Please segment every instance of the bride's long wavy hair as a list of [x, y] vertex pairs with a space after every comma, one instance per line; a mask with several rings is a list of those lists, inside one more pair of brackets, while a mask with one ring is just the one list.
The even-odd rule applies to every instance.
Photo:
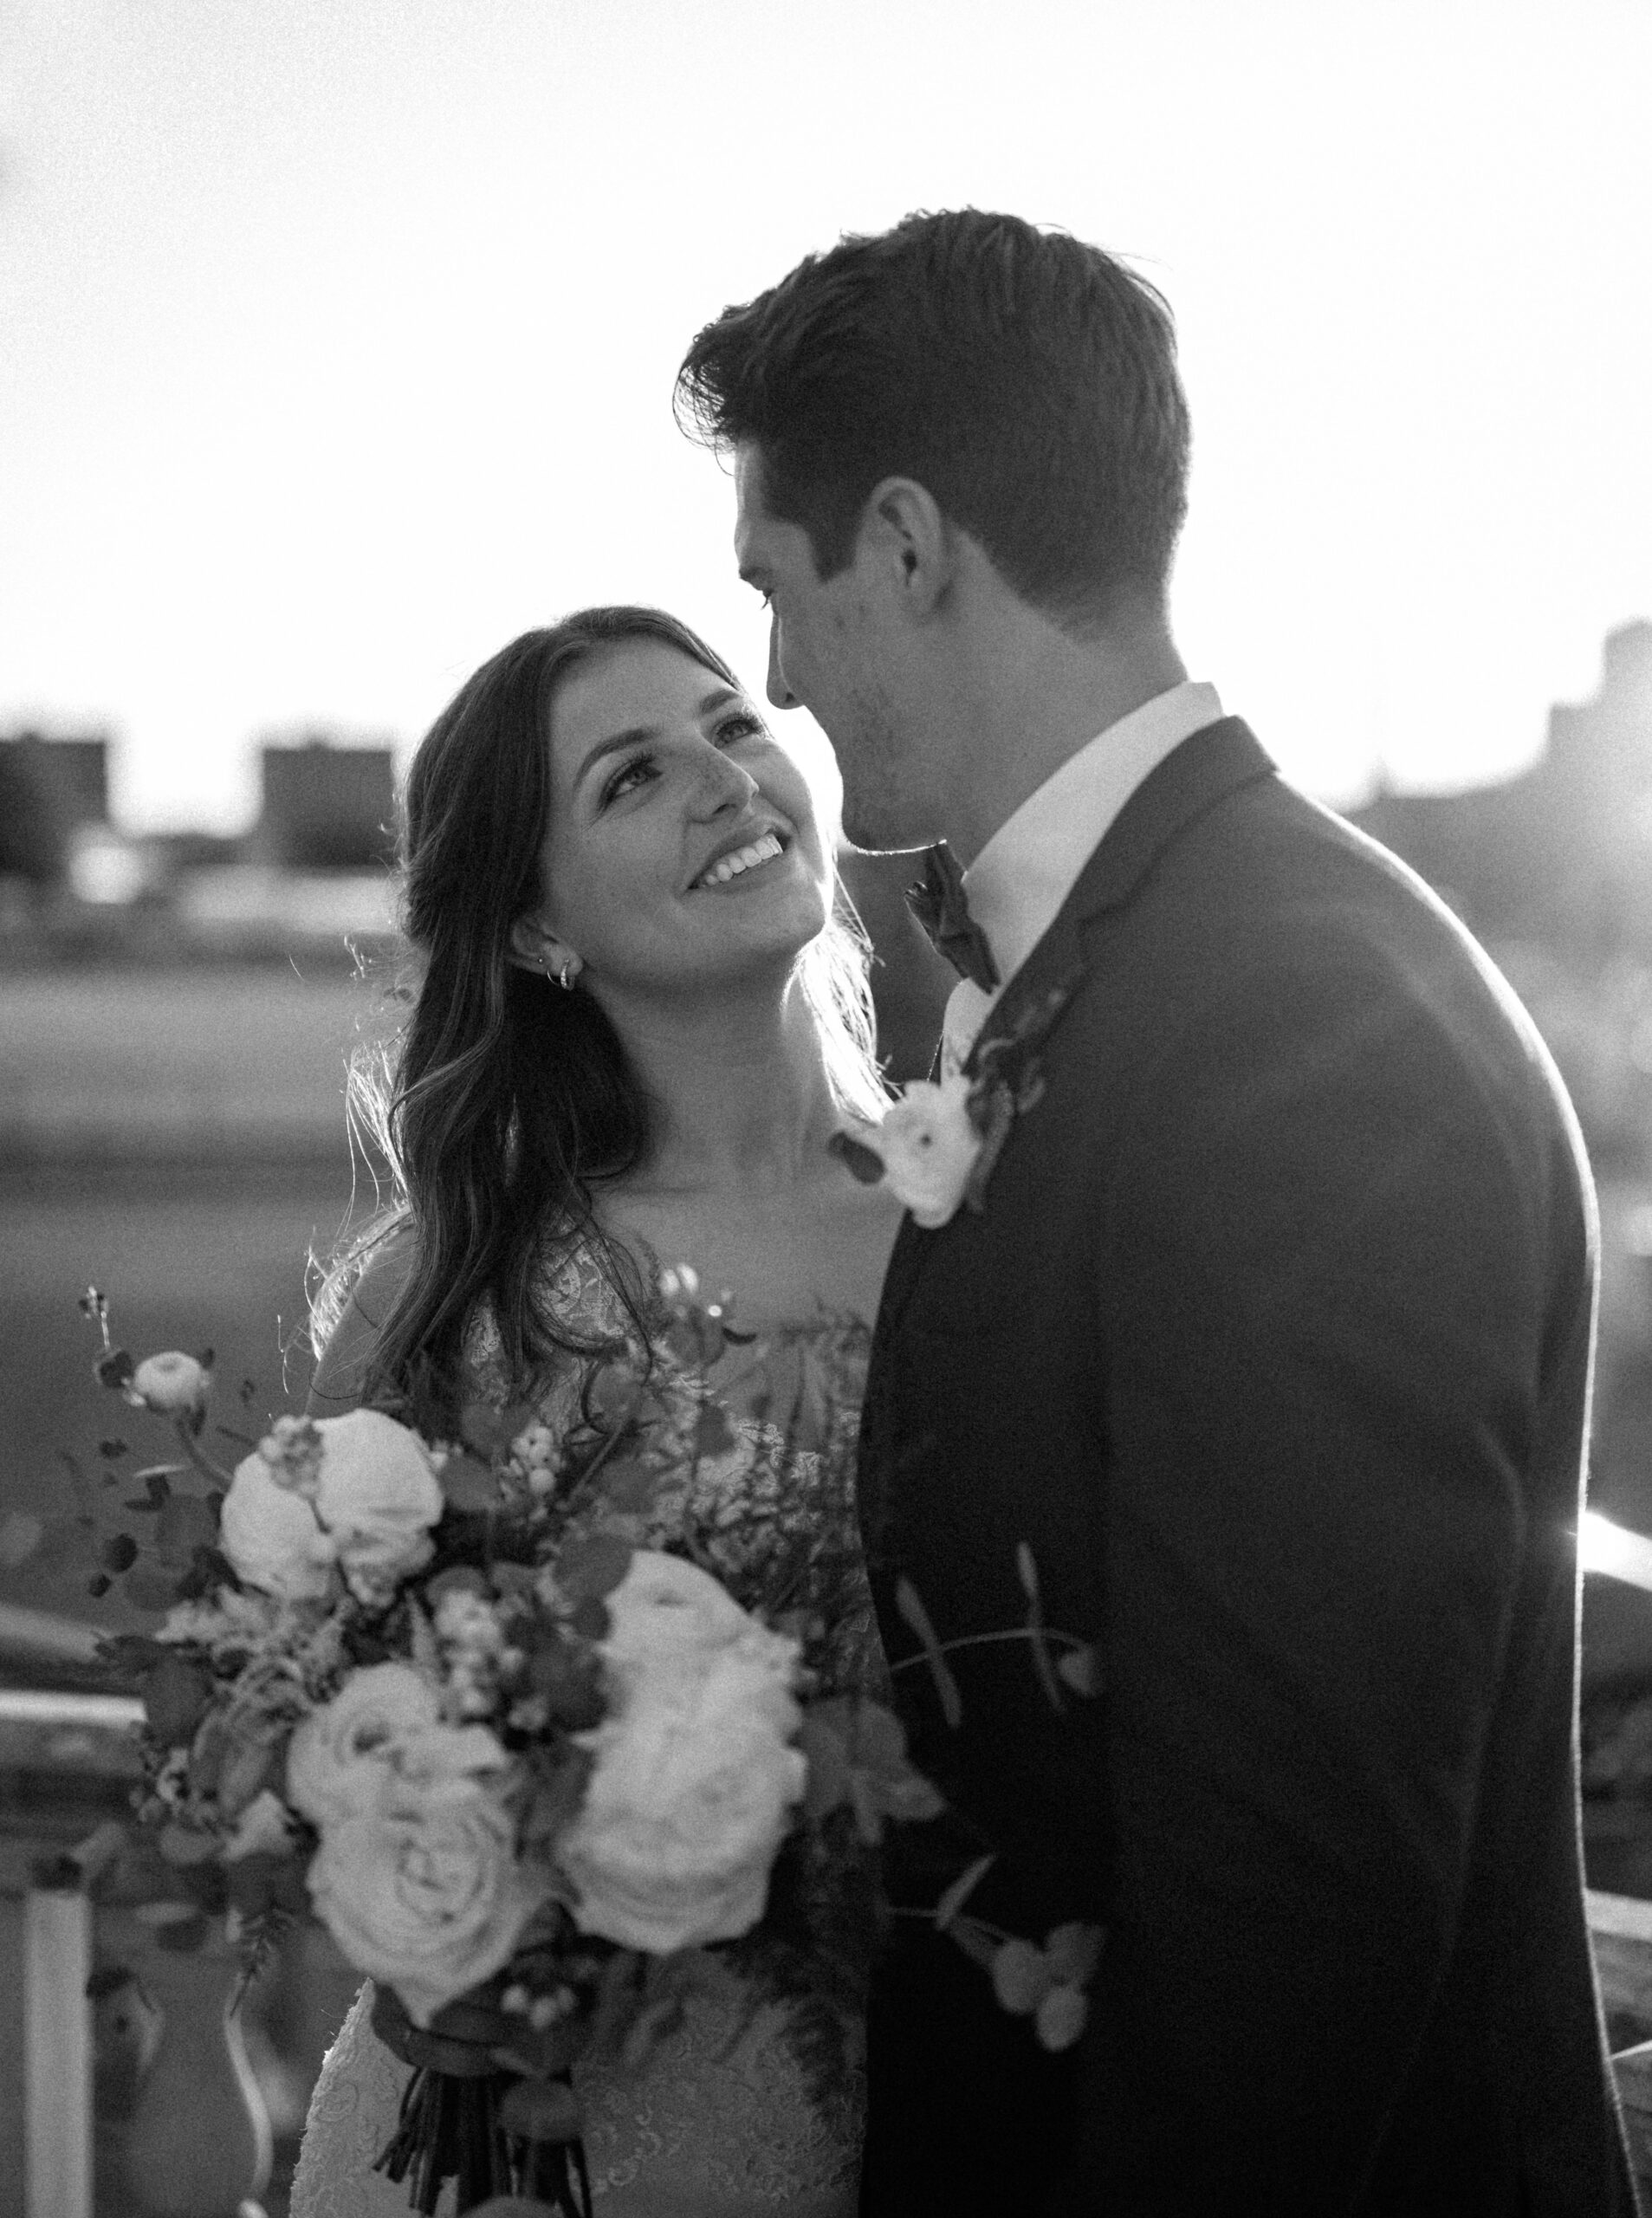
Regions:
[[[401, 844], [402, 918], [411, 961], [400, 992], [408, 1013], [393, 1035], [353, 1054], [347, 1091], [353, 1133], [389, 1166], [391, 1196], [366, 1226], [346, 1236], [321, 1275], [311, 1307], [311, 1343], [324, 1346], [366, 1262], [391, 1237], [411, 1235], [411, 1269], [379, 1330], [363, 1382], [363, 1398], [450, 1417], [457, 1410], [467, 1333], [483, 1307], [492, 1312], [509, 1377], [523, 1390], [561, 1350], [586, 1349], [544, 1297], [557, 1255], [586, 1245], [634, 1319], [640, 1296], [634, 1273], [595, 1223], [593, 1191], [641, 1162], [650, 1142], [650, 1108], [613, 1026], [588, 991], [565, 991], [509, 959], [511, 926], [537, 902], [551, 800], [549, 718], [556, 690], [578, 664], [627, 640], [663, 641], [737, 688], [725, 661], [685, 626], [661, 610], [623, 606], [593, 608], [518, 638], [476, 671], [438, 717], [418, 749], [405, 787]], [[826, 929], [800, 954], [796, 976], [820, 1029], [830, 1083], [842, 1107], [875, 1117], [887, 1102], [875, 1062], [865, 936], [839, 888]]]

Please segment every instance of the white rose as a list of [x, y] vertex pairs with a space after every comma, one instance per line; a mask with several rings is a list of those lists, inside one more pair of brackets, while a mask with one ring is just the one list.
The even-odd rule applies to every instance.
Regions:
[[434, 1552], [428, 1531], [442, 1516], [444, 1499], [429, 1451], [415, 1433], [379, 1412], [359, 1409], [338, 1418], [319, 1420], [321, 1455], [315, 1500], [316, 1513], [335, 1542], [340, 1566], [353, 1591], [366, 1600], [385, 1599], [399, 1580], [423, 1567]]
[[753, 1621], [709, 1575], [677, 1560], [639, 1550], [621, 1585], [606, 1598], [612, 1622], [601, 1650], [611, 1672], [618, 1713], [580, 1739], [597, 1756], [581, 1811], [558, 1842], [558, 1859], [580, 1896], [573, 1914], [580, 1929], [659, 1955], [744, 1934], [762, 1916], [772, 1861], [806, 1785], [807, 1762], [790, 1742], [800, 1719], [791, 1689], [798, 1646]]
[[192, 1356], [172, 1350], [149, 1357], [138, 1364], [128, 1384], [131, 1397], [158, 1413], [198, 1416], [204, 1411], [212, 1383], [209, 1366]]
[[548, 1875], [522, 1866], [516, 1858], [514, 1822], [497, 1793], [472, 1776], [411, 1785], [386, 1770], [377, 1804], [328, 1828], [307, 1877], [315, 1910], [349, 1961], [360, 1970], [394, 1988], [415, 2024], [425, 2027], [437, 2011], [508, 1963], [526, 1926], [548, 1892]]
[[411, 1784], [430, 1784], [509, 1767], [510, 1757], [490, 1728], [478, 1725], [453, 1726], [443, 1722], [412, 1734], [396, 1747], [392, 1759], [398, 1776]]
[[288, 1755], [288, 1795], [293, 1805], [321, 1827], [360, 1813], [376, 1802], [386, 1771], [402, 1746], [439, 1723], [440, 1706], [436, 1689], [405, 1663], [388, 1662], [356, 1670], [331, 1701], [308, 1715], [294, 1732]]
[[932, 1229], [948, 1222], [958, 1208], [983, 1142], [967, 1110], [971, 1080], [956, 1072], [937, 1083], [923, 1080], [906, 1084], [902, 1099], [891, 1106], [875, 1132], [855, 1136], [884, 1161], [885, 1182], [920, 1225]]
[[321, 1599], [329, 1591], [336, 1551], [332, 1539], [323, 1531], [308, 1499], [278, 1482], [264, 1456], [255, 1451], [236, 1466], [221, 1511], [219, 1540], [223, 1552], [243, 1582], [287, 1601]]
[[729, 1644], [755, 1625], [716, 1578], [683, 1560], [658, 1551], [638, 1549], [632, 1553], [623, 1580], [605, 1598], [611, 1622], [600, 1649], [606, 1662], [625, 1680], [639, 1671], [658, 1668], [670, 1672], [677, 1658], [696, 1651], [708, 1652]]

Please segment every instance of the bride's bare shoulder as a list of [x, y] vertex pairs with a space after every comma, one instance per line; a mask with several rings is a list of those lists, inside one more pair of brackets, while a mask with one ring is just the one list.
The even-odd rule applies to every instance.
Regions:
[[414, 1265], [417, 1242], [411, 1222], [405, 1219], [390, 1229], [368, 1253], [354, 1281], [344, 1309], [321, 1351], [309, 1391], [307, 1408], [312, 1416], [339, 1416], [359, 1404], [366, 1368], [383, 1326], [405, 1288]]

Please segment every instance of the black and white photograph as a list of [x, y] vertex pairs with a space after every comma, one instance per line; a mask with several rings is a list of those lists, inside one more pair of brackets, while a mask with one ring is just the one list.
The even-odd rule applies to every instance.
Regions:
[[0, 11], [0, 2218], [1637, 2218], [1652, 2200], [1652, 10], [1627, 0], [10, 0]]

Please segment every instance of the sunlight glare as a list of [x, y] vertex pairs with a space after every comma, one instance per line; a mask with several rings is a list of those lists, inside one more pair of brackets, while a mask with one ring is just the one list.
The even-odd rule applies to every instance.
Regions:
[[1652, 1592], [1652, 1540], [1617, 1525], [1594, 1511], [1586, 1511], [1580, 1520], [1578, 1536], [1579, 1565], [1585, 1573], [1598, 1573]]

